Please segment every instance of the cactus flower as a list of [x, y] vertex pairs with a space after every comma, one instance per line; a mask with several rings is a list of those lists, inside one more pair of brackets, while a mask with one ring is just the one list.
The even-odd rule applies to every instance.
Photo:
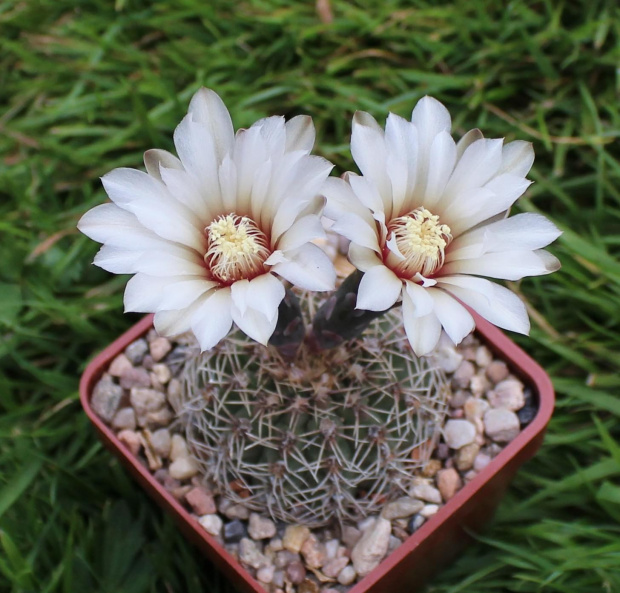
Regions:
[[325, 236], [319, 219], [325, 203], [320, 190], [333, 165], [324, 159], [309, 154], [314, 144], [314, 127], [309, 116], [297, 116], [285, 123], [284, 117], [268, 117], [235, 134], [228, 110], [215, 92], [203, 88], [192, 97], [188, 113], [175, 130], [174, 141], [178, 157], [157, 148], [144, 154], [146, 172], [127, 168], [115, 169], [101, 179], [111, 201], [87, 211], [78, 224], [80, 231], [103, 244], [93, 263], [112, 273], [133, 274], [127, 285], [124, 297], [125, 311], [155, 313], [154, 324], [160, 334], [170, 336], [193, 330], [203, 351], [213, 348], [229, 331], [233, 323], [254, 340], [266, 344], [277, 323], [279, 305], [285, 294], [282, 278], [303, 289], [323, 291], [332, 289], [336, 276], [329, 258], [311, 240]]
[[479, 130], [471, 130], [456, 143], [450, 135], [451, 119], [445, 107], [435, 99], [426, 96], [415, 106], [411, 122], [393, 114], [388, 115], [385, 132], [370, 114], [358, 111], [353, 118], [351, 151], [362, 175], [348, 173], [341, 179], [329, 178], [323, 191], [327, 198], [326, 215], [336, 220], [332, 229], [351, 240], [349, 255], [352, 263], [364, 274], [359, 285], [356, 308], [383, 312], [402, 300], [403, 319], [408, 338], [416, 354], [423, 355], [432, 351], [440, 338], [442, 327], [454, 343], [458, 343], [474, 329], [474, 318], [462, 304], [466, 304], [497, 326], [522, 333], [529, 333], [529, 320], [524, 304], [508, 289], [481, 277], [510, 280], [551, 273], [559, 268], [559, 260], [543, 249], [561, 233], [551, 222], [538, 214], [524, 213], [508, 218], [508, 210], [531, 183], [525, 178], [534, 160], [532, 146], [523, 140], [504, 144], [502, 139], [485, 139]]

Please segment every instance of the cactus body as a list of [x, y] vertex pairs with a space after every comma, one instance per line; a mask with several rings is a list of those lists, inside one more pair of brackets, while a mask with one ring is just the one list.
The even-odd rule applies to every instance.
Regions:
[[[334, 519], [355, 519], [376, 511], [386, 500], [407, 490], [413, 471], [423, 465], [431, 454], [439, 426], [443, 423], [448, 386], [442, 372], [428, 360], [416, 358], [408, 345], [399, 314], [390, 313], [374, 321], [364, 336], [327, 351], [315, 352], [303, 345], [294, 362], [284, 361], [275, 348], [258, 345], [238, 332], [211, 351], [192, 357], [186, 362], [182, 397], [175, 405], [180, 420], [185, 424], [188, 443], [205, 473], [225, 496], [260, 512], [269, 512], [273, 518], [317, 527]], [[313, 309], [312, 297], [303, 298], [306, 311]]]

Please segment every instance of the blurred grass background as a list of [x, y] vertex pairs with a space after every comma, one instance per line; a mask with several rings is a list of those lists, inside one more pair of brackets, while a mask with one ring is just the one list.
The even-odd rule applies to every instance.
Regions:
[[172, 148], [172, 131], [185, 113], [189, 98], [201, 84], [215, 89], [230, 108], [237, 128], [269, 114], [311, 114], [317, 127], [319, 152], [336, 163], [338, 173], [353, 167], [348, 146], [352, 111], [366, 109], [383, 121], [389, 110], [408, 117], [417, 99], [431, 93], [452, 111], [457, 136], [477, 125], [490, 137], [532, 140], [538, 157], [531, 176], [536, 181], [518, 209], [546, 213], [565, 233], [552, 249], [564, 265], [559, 273], [512, 286], [529, 304], [533, 321], [532, 337], [515, 339], [552, 374], [559, 401], [543, 450], [519, 474], [493, 525], [450, 567], [435, 578], [428, 591], [447, 593], [559, 591], [585, 593], [620, 591], [620, 290], [619, 11], [614, 0], [551, 0], [531, 2], [488, 0], [427, 1], [417, 0], [287, 2], [283, 0], [164, 0], [0, 1], [0, 592], [230, 592], [230, 588], [184, 539], [101, 446], [80, 408], [76, 385], [87, 360], [137, 319], [121, 312], [125, 278], [113, 277], [90, 265], [98, 245], [79, 235], [74, 226], [83, 212], [106, 199], [98, 178], [115, 166], [139, 167], [145, 148]]

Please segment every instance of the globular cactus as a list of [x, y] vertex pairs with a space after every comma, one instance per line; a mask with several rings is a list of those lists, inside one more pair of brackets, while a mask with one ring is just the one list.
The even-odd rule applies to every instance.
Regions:
[[[403, 494], [411, 481], [412, 472], [428, 460], [444, 417], [449, 387], [442, 372], [429, 360], [415, 357], [407, 341], [399, 314], [393, 312], [373, 321], [363, 337], [351, 340], [333, 349], [316, 352], [305, 344], [292, 362], [284, 360], [275, 348], [261, 346], [238, 332], [211, 351], [189, 358], [181, 375], [185, 377], [181, 398], [175, 405], [180, 421], [185, 424], [188, 443], [204, 472], [227, 498], [260, 512], [269, 512], [273, 518], [315, 527], [334, 519], [356, 519], [376, 511], [388, 499]], [[304, 310], [311, 316], [314, 311], [313, 296], [304, 297]]]

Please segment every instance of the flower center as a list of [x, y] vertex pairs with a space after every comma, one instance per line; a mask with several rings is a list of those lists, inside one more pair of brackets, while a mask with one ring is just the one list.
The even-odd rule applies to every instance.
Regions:
[[228, 284], [244, 279], [251, 279], [265, 271], [264, 261], [270, 256], [267, 237], [250, 218], [231, 214], [220, 216], [211, 222], [205, 229], [207, 236], [207, 250], [204, 259], [212, 275], [215, 279]]
[[422, 206], [407, 214], [394, 219], [387, 226], [388, 238], [395, 242], [404, 260], [387, 248], [386, 262], [398, 276], [410, 278], [419, 273], [425, 276], [431, 275], [443, 265], [445, 257], [445, 249], [452, 240], [451, 230], [448, 225], [439, 223], [439, 216], [433, 214]]

